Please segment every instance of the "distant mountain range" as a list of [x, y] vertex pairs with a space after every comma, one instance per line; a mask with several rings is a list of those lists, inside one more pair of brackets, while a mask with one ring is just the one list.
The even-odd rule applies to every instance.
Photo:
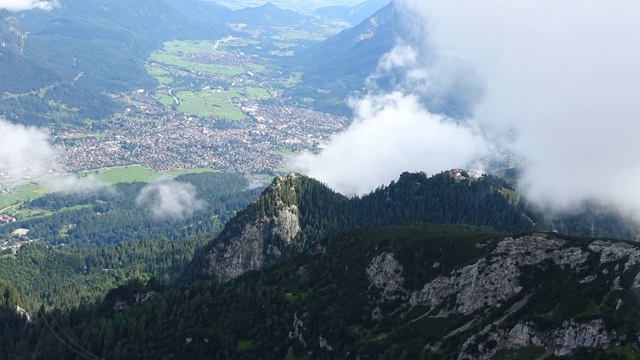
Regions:
[[345, 20], [353, 25], [357, 25], [374, 14], [380, 9], [389, 4], [391, 0], [367, 0], [355, 6], [337, 6], [323, 7], [318, 9], [313, 13], [326, 17], [336, 19]]
[[288, 94], [298, 99], [309, 98], [317, 98], [318, 89], [328, 93], [310, 106], [325, 111], [349, 113], [345, 99], [355, 93], [364, 91], [365, 79], [374, 73], [378, 65], [379, 59], [393, 48], [399, 35], [405, 31], [394, 4], [390, 3], [360, 23], [318, 44], [311, 47], [298, 55], [298, 63], [303, 74], [302, 83], [290, 90]]

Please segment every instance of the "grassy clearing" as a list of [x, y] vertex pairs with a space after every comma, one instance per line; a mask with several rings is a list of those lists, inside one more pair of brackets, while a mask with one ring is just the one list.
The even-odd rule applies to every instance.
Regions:
[[215, 46], [217, 41], [191, 40], [189, 41], [170, 41], [164, 43], [164, 51], [177, 55], [180, 55], [192, 53], [202, 53], [214, 51]]
[[23, 185], [16, 188], [12, 191], [12, 195], [19, 198], [26, 200], [33, 200], [44, 196], [52, 192], [52, 190], [38, 184], [32, 183], [30, 184]]
[[197, 92], [193, 91], [180, 91], [176, 95], [180, 102], [178, 109], [181, 113], [203, 117], [222, 117], [234, 120], [241, 120], [247, 117], [236, 107], [232, 103], [226, 93]]
[[245, 72], [243, 67], [237, 66], [216, 65], [190, 62], [177, 55], [164, 52], [159, 52], [151, 55], [151, 60], [160, 63], [177, 67], [189, 71], [197, 73], [203, 73], [224, 76], [231, 76], [243, 74]]
[[93, 204], [85, 204], [83, 205], [77, 205], [69, 207], [64, 207], [59, 209], [58, 211], [60, 212], [67, 211], [78, 210], [84, 208], [89, 208], [93, 207]]
[[166, 106], [171, 106], [174, 102], [173, 96], [172, 98], [171, 96], [164, 94], [157, 93], [153, 95], [154, 100], [155, 99], [162, 104]]
[[235, 38], [231, 41], [228, 41], [220, 42], [219, 46], [224, 49], [227, 48], [233, 48], [258, 45], [261, 43], [259, 41], [250, 39]]
[[234, 88], [227, 91], [228, 96], [232, 98], [248, 99], [259, 100], [263, 100], [272, 98], [276, 95], [274, 91], [269, 90], [261, 88], [251, 87], [245, 87], [241, 88]]
[[519, 194], [515, 191], [506, 188], [502, 188], [501, 190], [500, 188], [500, 193], [504, 196], [512, 203], [517, 204], [519, 201]]
[[161, 172], [166, 175], [168, 175], [174, 177], [185, 174], [196, 174], [210, 172], [215, 172], [217, 171], [210, 168], [194, 168], [196, 169], [192, 169], [174, 170]]
[[325, 36], [314, 31], [303, 29], [284, 27], [274, 28], [278, 31], [275, 35], [271, 36], [271, 39], [278, 41], [288, 42], [291, 41], [307, 40], [314, 41], [321, 41], [325, 39]]
[[173, 82], [173, 78], [171, 74], [166, 70], [158, 66], [154, 66], [148, 65], [146, 67], [148, 74], [156, 79], [160, 84], [161, 85], [168, 85], [172, 83]]
[[239, 339], [238, 342], [238, 350], [242, 351], [246, 351], [251, 350], [254, 348], [253, 342], [249, 340], [243, 339]]
[[20, 200], [14, 197], [5, 195], [0, 195], [0, 209], [2, 209], [8, 206], [10, 206], [20, 202]]
[[301, 81], [302, 77], [303, 74], [299, 72], [293, 72], [288, 79], [282, 80], [280, 83], [286, 87], [290, 87], [295, 85]]
[[109, 184], [121, 183], [122, 182], [149, 182], [163, 176], [163, 174], [141, 166], [133, 165], [132, 166], [120, 167], [98, 170], [97, 175], [94, 171], [84, 172], [80, 175], [85, 176], [89, 174], [95, 174], [99, 180]]

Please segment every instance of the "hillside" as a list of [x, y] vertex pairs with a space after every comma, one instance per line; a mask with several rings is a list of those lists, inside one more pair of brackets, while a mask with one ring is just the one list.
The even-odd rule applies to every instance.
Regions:
[[259, 7], [249, 7], [237, 10], [231, 14], [231, 18], [234, 22], [251, 24], [253, 26], [296, 26], [302, 22], [310, 19], [309, 17], [288, 9], [282, 9], [269, 2]]
[[367, 77], [374, 73], [380, 57], [392, 49], [395, 43], [398, 32], [402, 31], [397, 11], [392, 3], [379, 10], [374, 14], [353, 27], [347, 29], [299, 54], [297, 60], [300, 65], [300, 71], [304, 73], [302, 83], [289, 90], [287, 94], [298, 100], [308, 97], [313, 99], [317, 98], [318, 88], [325, 94], [318, 101], [310, 105], [323, 111], [348, 113], [344, 99], [353, 92], [362, 90]]
[[276, 178], [257, 200], [239, 213], [225, 227], [219, 236], [211, 241], [196, 257], [187, 272], [188, 277], [199, 278], [204, 273], [225, 279], [234, 278], [249, 270], [256, 270], [307, 249], [318, 240], [348, 229], [376, 227], [412, 223], [466, 224], [492, 227], [500, 231], [519, 232], [533, 229], [534, 225], [529, 216], [500, 193], [501, 189], [508, 186], [504, 181], [488, 176], [475, 180], [471, 178], [455, 178], [449, 171], [431, 177], [421, 174], [403, 173], [398, 181], [360, 198], [348, 199], [334, 192], [316, 180], [297, 174]]
[[388, 4], [389, 4], [390, 0], [367, 0], [354, 6], [335, 6], [323, 7], [316, 10], [313, 13], [330, 18], [344, 20], [354, 25], [361, 23], [363, 21], [372, 15], [377, 11]]
[[164, 41], [176, 39], [194, 39], [220, 37], [230, 33], [223, 17], [197, 18], [172, 6], [166, 0], [144, 0], [135, 2], [116, 0], [87, 1], [79, 0], [69, 0], [50, 11], [28, 11], [17, 17], [6, 12], [0, 12], [0, 30], [9, 27], [10, 31], [2, 32], [3, 43], [10, 45], [0, 54], [0, 63], [13, 70], [0, 75], [0, 93], [9, 93], [0, 109], [0, 113], [15, 122], [44, 126], [56, 121], [81, 125], [87, 118], [102, 119], [120, 110], [118, 105], [106, 94], [155, 86], [155, 80], [147, 74], [144, 63], [152, 51], [160, 49]]
[[[534, 358], [561, 356], [565, 359], [633, 359], [638, 345], [638, 302], [634, 293], [639, 286], [640, 248], [633, 243], [563, 237], [558, 235], [534, 233], [512, 237], [484, 228], [443, 225], [410, 225], [397, 227], [353, 230], [321, 241], [308, 250], [275, 266], [247, 274], [227, 283], [200, 283], [187, 287], [163, 290], [133, 283], [112, 291], [103, 304], [81, 308], [68, 313], [39, 314], [37, 322], [27, 326], [26, 337], [6, 326], [3, 331], [2, 354], [13, 359], [29, 358], [46, 353], [49, 357], [73, 359], [89, 354], [111, 359], [139, 358], [316, 359], [347, 358], [441, 359]], [[65, 347], [55, 335], [64, 333], [74, 343], [75, 353]], [[27, 338], [38, 339], [27, 346]]]

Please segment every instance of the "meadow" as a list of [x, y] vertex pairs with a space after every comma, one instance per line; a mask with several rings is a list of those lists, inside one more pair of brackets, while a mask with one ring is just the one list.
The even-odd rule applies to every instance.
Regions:
[[228, 95], [223, 92], [207, 92], [185, 91], [179, 91], [176, 95], [180, 102], [178, 106], [178, 111], [190, 115], [201, 117], [222, 117], [234, 120], [244, 120], [246, 117], [231, 101]]

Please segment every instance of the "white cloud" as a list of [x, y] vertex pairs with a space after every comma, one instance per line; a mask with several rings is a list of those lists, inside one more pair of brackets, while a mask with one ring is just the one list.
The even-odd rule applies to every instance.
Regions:
[[48, 11], [59, 5], [57, 0], [0, 0], [0, 9], [3, 9], [11, 11], [21, 11], [34, 9], [38, 9]]
[[640, 49], [635, 45], [640, 37], [640, 2], [624, 0], [612, 2], [589, 0], [567, 0], [552, 3], [529, 0], [510, 2], [499, 0], [476, 2], [445, 1], [435, 0], [427, 2], [405, 0], [402, 5], [422, 15], [423, 21], [429, 23], [429, 40], [433, 46], [453, 52], [471, 64], [485, 81], [485, 97], [472, 119], [486, 129], [514, 131], [516, 135], [511, 149], [528, 160], [520, 187], [531, 201], [557, 209], [570, 208], [587, 199], [595, 199], [603, 203], [617, 205], [627, 213], [637, 212], [640, 205], [640, 147], [636, 144], [640, 136], [640, 128], [637, 124], [640, 106], [636, 93], [640, 78]]
[[13, 187], [31, 181], [40, 181], [53, 190], [70, 193], [83, 192], [106, 186], [93, 177], [79, 178], [69, 175], [64, 168], [56, 159], [62, 152], [51, 144], [49, 134], [44, 129], [14, 124], [0, 118], [0, 168], [0, 188]]
[[395, 92], [377, 96], [368, 96], [354, 103], [355, 120], [348, 130], [331, 138], [331, 146], [317, 156], [307, 153], [297, 158], [294, 164], [296, 169], [328, 184], [343, 194], [364, 194], [397, 178], [404, 171], [422, 171], [431, 174], [453, 167], [461, 167], [465, 166], [486, 150], [486, 146], [470, 127], [458, 124], [450, 118], [432, 114], [425, 110], [416, 96]]
[[[328, 180], [329, 184], [341, 188], [370, 188], [386, 182], [389, 176], [377, 176], [387, 167], [392, 172], [426, 169], [430, 172], [463, 165], [464, 160], [472, 158], [471, 152], [485, 148], [472, 129], [480, 128], [491, 139], [501, 139], [506, 134], [512, 134], [508, 149], [526, 160], [520, 189], [526, 197], [537, 204], [558, 210], [574, 208], [587, 199], [614, 205], [628, 214], [640, 214], [640, 127], [637, 119], [640, 113], [637, 89], [640, 83], [640, 49], [636, 45], [640, 36], [640, 2], [629, 0], [606, 2], [598, 0], [565, 0], [557, 2], [488, 0], [479, 2], [447, 0], [397, 0], [398, 6], [413, 34], [399, 41], [396, 49], [380, 60], [380, 72], [394, 72], [394, 67], [406, 69], [394, 88], [402, 95], [376, 94], [378, 98], [393, 99], [387, 107], [373, 108], [369, 112], [358, 110], [354, 125], [343, 134], [335, 137], [331, 148], [312, 161], [308, 155], [300, 166], [311, 174]], [[438, 112], [429, 99], [452, 90], [471, 95], [463, 123], [470, 124], [469, 128], [446, 121], [437, 121], [418, 103]], [[437, 147], [422, 138], [442, 140]], [[356, 181], [354, 173], [359, 173], [361, 182]], [[456, 156], [447, 156], [453, 151], [459, 152]], [[397, 126], [384, 125], [395, 121]], [[414, 97], [421, 101], [407, 101]]]
[[197, 198], [196, 190], [194, 186], [188, 183], [184, 183], [168, 179], [161, 179], [152, 182], [145, 186], [138, 195], [135, 203], [148, 209], [153, 217], [157, 219], [163, 219], [178, 220], [190, 217], [196, 212], [204, 208], [207, 203]]

